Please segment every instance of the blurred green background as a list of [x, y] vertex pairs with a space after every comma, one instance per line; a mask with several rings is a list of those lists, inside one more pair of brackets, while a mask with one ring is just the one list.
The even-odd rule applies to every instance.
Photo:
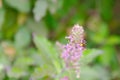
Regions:
[[[61, 77], [65, 76], [69, 76], [71, 80], [120, 80], [120, 4], [120, 0], [0, 0], [0, 80], [60, 80]], [[83, 57], [80, 62], [81, 66], [81, 79], [76, 79], [74, 74], [71, 70], [67, 71], [62, 71], [64, 67], [64, 63], [60, 57], [60, 52], [56, 48], [56, 44], [55, 46], [56, 41], [66, 44], [65, 36], [67, 36], [72, 26], [77, 23], [84, 27], [85, 31], [86, 46], [86, 50]], [[101, 53], [103, 54], [98, 54]]]

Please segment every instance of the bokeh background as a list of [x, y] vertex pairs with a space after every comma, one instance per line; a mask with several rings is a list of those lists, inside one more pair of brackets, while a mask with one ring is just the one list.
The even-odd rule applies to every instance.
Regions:
[[[60, 80], [61, 77], [65, 76], [69, 76], [71, 80], [120, 80], [120, 0], [0, 0], [0, 80]], [[76, 79], [74, 74], [71, 70], [67, 71], [63, 71], [64, 63], [60, 57], [60, 53], [56, 47], [55, 43], [58, 41], [66, 45], [67, 41], [64, 36], [68, 35], [71, 29], [74, 24], [79, 24], [84, 27], [85, 31], [86, 47], [86, 51], [84, 52], [85, 56], [81, 61], [81, 79]]]

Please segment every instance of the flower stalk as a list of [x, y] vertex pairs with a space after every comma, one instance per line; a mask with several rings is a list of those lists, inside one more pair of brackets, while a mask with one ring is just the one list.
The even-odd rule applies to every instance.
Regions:
[[80, 66], [79, 61], [82, 55], [83, 50], [85, 49], [84, 44], [85, 44], [84, 35], [84, 31], [83, 27], [78, 25], [77, 23], [76, 25], [74, 25], [69, 36], [66, 37], [66, 40], [67, 38], [69, 42], [65, 45], [62, 45], [61, 48], [62, 52], [61, 57], [65, 63], [66, 67], [67, 68], [74, 69], [75, 73], [76, 73], [76, 77], [79, 78], [80, 76]]

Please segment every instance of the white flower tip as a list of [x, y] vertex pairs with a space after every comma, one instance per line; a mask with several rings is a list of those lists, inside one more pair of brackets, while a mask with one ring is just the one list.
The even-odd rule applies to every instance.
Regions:
[[75, 24], [74, 27], [79, 28], [80, 27], [84, 27], [79, 25], [80, 24]]

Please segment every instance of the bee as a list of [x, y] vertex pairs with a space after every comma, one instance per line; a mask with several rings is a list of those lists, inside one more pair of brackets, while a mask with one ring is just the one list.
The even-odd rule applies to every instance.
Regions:
[[86, 41], [84, 39], [80, 44], [81, 47], [85, 47], [86, 45]]

